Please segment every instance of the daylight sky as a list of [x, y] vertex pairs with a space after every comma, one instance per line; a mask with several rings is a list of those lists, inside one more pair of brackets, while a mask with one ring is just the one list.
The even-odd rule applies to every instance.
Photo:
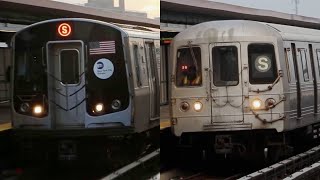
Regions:
[[[125, 6], [126, 10], [135, 11], [144, 12], [148, 13], [148, 17], [150, 18], [159, 17], [160, 15], [160, 0], [125, 0]], [[87, 0], [53, 0], [67, 3], [78, 4], [83, 4], [87, 2]]]
[[[285, 13], [294, 14], [295, 14], [295, 9], [294, 0], [209, 0], [212, 1], [226, 3], [242, 6], [255, 8], [271, 10]], [[320, 1], [318, 0], [299, 0], [298, 9], [298, 14], [304, 16], [320, 18], [320, 13], [319, 9], [320, 5]]]

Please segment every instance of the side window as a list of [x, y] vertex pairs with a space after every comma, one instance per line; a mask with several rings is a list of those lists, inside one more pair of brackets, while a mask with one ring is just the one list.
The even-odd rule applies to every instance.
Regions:
[[133, 45], [133, 52], [135, 65], [136, 75], [137, 81], [137, 85], [138, 87], [142, 86], [141, 79], [140, 70], [141, 72], [140, 68], [139, 57], [140, 57], [139, 53], [139, 49], [138, 45]]
[[290, 48], [286, 48], [284, 49], [285, 57], [286, 67], [288, 80], [289, 84], [291, 81], [291, 70], [289, 64], [289, 62], [292, 62], [292, 59], [290, 55], [290, 50], [291, 52]]
[[214, 85], [219, 86], [234, 86], [238, 84], [239, 83], [238, 56], [238, 50], [236, 46], [217, 46], [212, 49], [212, 54], [213, 60], [212, 58], [213, 64], [213, 79]]
[[318, 66], [319, 70], [319, 77], [320, 75], [320, 49], [316, 49], [317, 57]]
[[200, 86], [202, 85], [201, 56], [201, 51], [200, 47], [185, 47], [178, 49], [177, 54], [176, 77], [176, 86], [180, 87], [187, 86]]
[[304, 49], [299, 49], [300, 58], [302, 67], [301, 66], [302, 70], [302, 71], [304, 79], [305, 82], [309, 81], [309, 76], [308, 67], [308, 63], [306, 57], [306, 50]]
[[271, 44], [262, 43], [264, 44], [250, 44], [248, 47], [249, 72], [249, 80], [251, 84], [270, 84], [274, 82], [276, 80], [277, 76], [277, 70], [275, 54], [274, 46]]

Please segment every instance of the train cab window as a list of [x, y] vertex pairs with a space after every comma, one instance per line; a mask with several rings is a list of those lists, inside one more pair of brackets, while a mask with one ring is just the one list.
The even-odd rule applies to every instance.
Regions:
[[219, 86], [234, 86], [238, 84], [239, 82], [238, 58], [238, 51], [236, 46], [217, 46], [212, 49], [213, 59], [213, 79], [214, 85]]
[[16, 92], [17, 93], [28, 94], [25, 92], [29, 92], [32, 93], [44, 91], [46, 88], [46, 82], [47, 76], [46, 78], [45, 68], [43, 64], [42, 55], [42, 50], [40, 49], [31, 49], [33, 50], [27, 49], [29, 50], [16, 52], [15, 57], [15, 69], [14, 74], [15, 72], [15, 85], [14, 85]]
[[250, 44], [248, 47], [248, 51], [249, 71], [249, 80], [251, 84], [270, 84], [274, 82], [276, 80], [277, 76], [277, 71], [275, 54], [274, 47], [272, 44]]
[[140, 55], [139, 54], [139, 50], [138, 45], [133, 45], [133, 52], [135, 65], [136, 73], [137, 81], [137, 85], [138, 87], [142, 86], [140, 74], [140, 66], [139, 59]]
[[306, 56], [306, 50], [304, 49], [298, 49], [300, 56], [301, 63], [302, 67], [302, 71], [304, 79], [305, 82], [309, 81], [309, 75], [308, 68], [308, 64]]
[[202, 85], [201, 56], [201, 51], [200, 47], [185, 47], [178, 49], [177, 54], [176, 78], [176, 86], [180, 87], [191, 86], [200, 86]]
[[74, 50], [64, 50], [60, 51], [60, 62], [61, 82], [64, 84], [75, 84], [79, 83], [79, 53], [78, 51], [73, 49]]

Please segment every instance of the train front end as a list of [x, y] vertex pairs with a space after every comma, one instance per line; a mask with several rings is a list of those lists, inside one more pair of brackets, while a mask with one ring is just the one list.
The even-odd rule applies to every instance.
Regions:
[[12, 95], [13, 123], [14, 129], [34, 134], [41, 133], [51, 133], [63, 135], [86, 135], [86, 133], [128, 133], [132, 131], [132, 112], [127, 68], [124, 47], [124, 40], [127, 35], [119, 28], [113, 25], [96, 21], [81, 19], [60, 19], [42, 22], [30, 26], [17, 33], [13, 39], [13, 70], [12, 74], [13, 90]]
[[[182, 138], [180, 142], [203, 147], [213, 148], [216, 153], [230, 153], [234, 151], [245, 151], [249, 149], [254, 149], [253, 145], [257, 145], [261, 148], [267, 147], [269, 142], [279, 141], [279, 145], [282, 139], [277, 134], [283, 131], [284, 123], [284, 103], [285, 99], [283, 95], [282, 73], [279, 61], [279, 50], [277, 44], [281, 44], [278, 35], [268, 28], [261, 24], [253, 22], [249, 22], [245, 25], [244, 21], [218, 21], [204, 23], [194, 26], [177, 35], [173, 41], [171, 55], [172, 62], [171, 93], [171, 125], [173, 133]], [[273, 136], [276, 140], [271, 140]]]

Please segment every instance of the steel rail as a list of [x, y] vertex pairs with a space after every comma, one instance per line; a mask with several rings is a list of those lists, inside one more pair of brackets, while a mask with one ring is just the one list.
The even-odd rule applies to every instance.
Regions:
[[158, 155], [160, 155], [160, 148], [151, 153], [135, 161], [130, 164], [127, 165], [113, 172], [107, 176], [101, 179], [102, 180], [112, 180], [118, 177], [131, 170], [137, 166], [149, 160]]

